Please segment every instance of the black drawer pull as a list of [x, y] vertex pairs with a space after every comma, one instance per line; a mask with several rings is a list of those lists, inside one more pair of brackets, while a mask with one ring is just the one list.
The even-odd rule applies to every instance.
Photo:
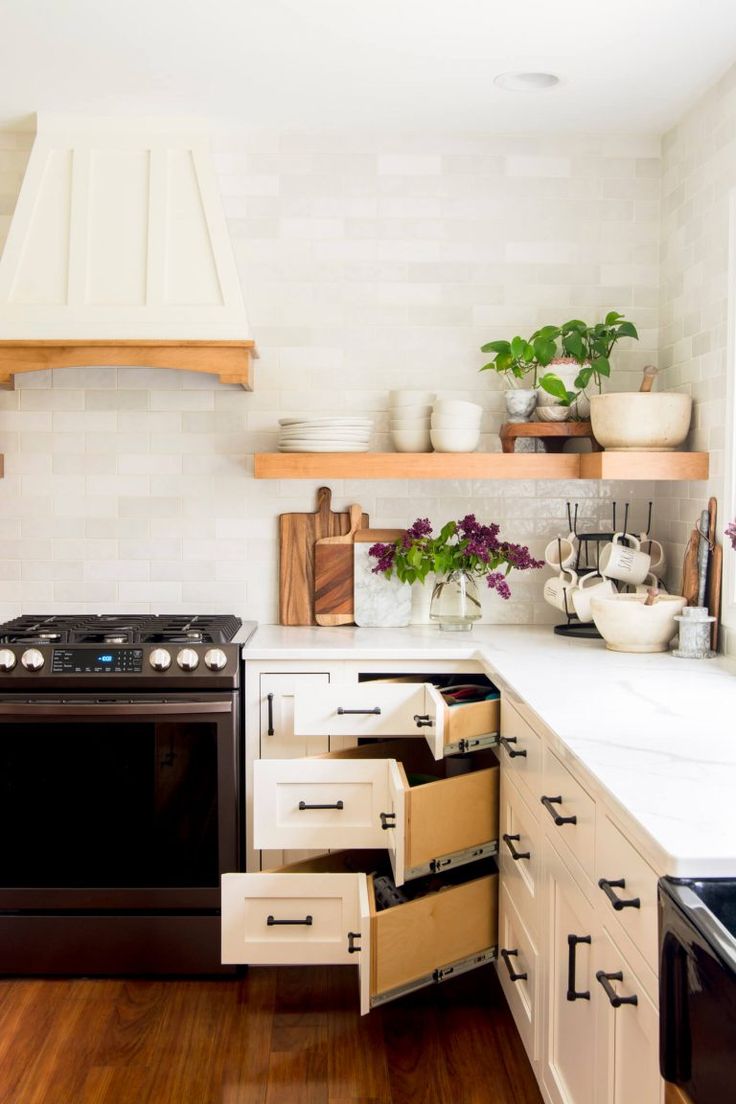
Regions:
[[348, 954], [357, 953], [361, 952], [362, 948], [360, 945], [356, 945], [356, 940], [361, 939], [361, 933], [351, 932], [347, 932], [348, 944]]
[[313, 922], [313, 918], [312, 915], [307, 915], [303, 920], [275, 919], [273, 915], [268, 915], [267, 920], [267, 926], [312, 926]]
[[561, 826], [567, 824], [577, 824], [577, 815], [565, 816], [560, 815], [551, 805], [562, 803], [562, 797], [558, 796], [554, 797], [542, 796], [540, 800], [543, 805], [549, 813], [556, 825]]
[[572, 934], [568, 934], [567, 938], [568, 944], [568, 981], [566, 997], [568, 1001], [575, 1001], [581, 999], [590, 1000], [590, 991], [576, 991], [576, 948], [579, 943], [591, 944], [591, 936], [579, 936]]
[[515, 744], [519, 741], [516, 737], [499, 737], [499, 741], [506, 751], [510, 758], [523, 757], [527, 757], [527, 751], [524, 749], [516, 749], [510, 745]]
[[634, 908], [639, 909], [641, 905], [640, 897], [628, 898], [621, 898], [614, 892], [614, 888], [618, 888], [625, 889], [626, 884], [625, 879], [612, 880], [601, 878], [598, 882], [598, 887], [605, 893], [615, 911], [620, 911], [625, 908]]
[[605, 991], [611, 1005], [616, 1009], [623, 1005], [632, 1005], [636, 1006], [638, 1003], [638, 998], [635, 994], [630, 996], [620, 996], [609, 982], [614, 981], [623, 982], [623, 975], [622, 971], [613, 972], [607, 973], [600, 970], [596, 972], [596, 979]]
[[376, 706], [376, 707], [364, 709], [346, 709], [342, 707], [337, 707], [337, 715], [343, 716], [344, 715], [373, 715], [380, 716], [382, 711], [380, 707]]
[[302, 801], [299, 802], [298, 807], [299, 811], [310, 810], [341, 810], [344, 808], [344, 804], [342, 800], [338, 800], [335, 804], [309, 804]]
[[381, 828], [384, 830], [388, 830], [396, 827], [396, 812], [380, 812], [379, 816], [381, 823]]
[[527, 972], [515, 972], [510, 961], [511, 957], [519, 954], [518, 949], [509, 950], [502, 948], [500, 952], [508, 971], [509, 977], [512, 982], [516, 982], [521, 980], [525, 981], [529, 978]]
[[514, 845], [514, 841], [520, 841], [520, 834], [503, 834], [502, 839], [505, 842], [513, 860], [516, 861], [523, 859], [529, 860], [531, 857], [531, 853], [527, 851], [523, 852], [517, 851]]
[[433, 723], [428, 713], [423, 715], [414, 715], [413, 719], [415, 723], [418, 728], [429, 727], [433, 727]]
[[273, 711], [274, 693], [267, 693], [268, 713], [268, 722], [267, 735], [272, 736], [274, 735], [274, 720]]

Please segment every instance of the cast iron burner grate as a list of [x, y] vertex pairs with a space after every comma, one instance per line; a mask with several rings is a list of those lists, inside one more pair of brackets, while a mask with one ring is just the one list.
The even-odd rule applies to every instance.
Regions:
[[86, 644], [195, 643], [226, 643], [234, 639], [243, 624], [240, 618], [224, 614], [202, 615], [127, 615], [106, 614], [97, 616], [81, 615], [62, 615], [56, 616], [24, 615], [0, 625], [0, 644]]

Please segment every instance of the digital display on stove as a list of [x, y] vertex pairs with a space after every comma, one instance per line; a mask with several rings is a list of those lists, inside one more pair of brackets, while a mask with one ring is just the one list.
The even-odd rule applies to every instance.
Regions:
[[129, 648], [111, 649], [103, 653], [87, 648], [57, 648], [53, 650], [52, 665], [52, 674], [69, 673], [115, 673], [122, 674], [143, 672], [143, 650], [138, 648]]

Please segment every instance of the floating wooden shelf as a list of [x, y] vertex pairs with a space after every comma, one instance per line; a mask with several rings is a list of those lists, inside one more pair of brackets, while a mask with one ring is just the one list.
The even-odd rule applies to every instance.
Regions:
[[238, 384], [245, 390], [252, 390], [252, 358], [257, 355], [254, 341], [164, 340], [67, 340], [0, 340], [0, 387], [13, 389], [13, 376], [20, 373], [68, 367], [113, 366], [183, 369], [218, 376], [221, 383]]
[[704, 452], [603, 451], [579, 454], [581, 478], [633, 480], [706, 480], [709, 474], [709, 454]]
[[260, 453], [255, 455], [254, 476], [259, 479], [408, 479], [420, 480], [463, 479], [589, 479], [684, 480], [706, 479], [708, 474], [708, 453], [702, 453], [510, 453]]
[[572, 439], [590, 439], [592, 450], [597, 451], [600, 447], [594, 437], [590, 421], [577, 421], [575, 422], [542, 422], [504, 423], [500, 428], [499, 434], [503, 452], [512, 454], [515, 450], [515, 444], [518, 439], [532, 439], [541, 443], [545, 452], [550, 453], [562, 452], [567, 442]]

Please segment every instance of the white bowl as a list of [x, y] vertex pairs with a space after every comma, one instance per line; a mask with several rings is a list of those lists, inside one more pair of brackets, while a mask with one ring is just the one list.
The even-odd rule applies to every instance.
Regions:
[[478, 404], [460, 400], [453, 400], [441, 399], [434, 402], [433, 412], [437, 414], [457, 416], [478, 417], [482, 416], [483, 408]]
[[659, 593], [651, 606], [645, 605], [646, 594], [621, 594], [611, 597], [592, 596], [590, 605], [594, 623], [606, 642], [606, 647], [615, 651], [641, 653], [666, 651], [670, 641], [677, 632], [676, 616], [680, 613], [687, 603], [684, 597]]
[[471, 452], [477, 449], [480, 437], [479, 428], [431, 428], [430, 433], [431, 443], [435, 450], [441, 452]]
[[401, 407], [409, 405], [431, 405], [435, 399], [435, 394], [429, 391], [400, 389], [389, 391], [389, 406], [394, 407]]
[[395, 419], [391, 419], [390, 424], [391, 431], [395, 430], [416, 430], [420, 429], [428, 431], [430, 427], [430, 420], [428, 416], [427, 418]]
[[648, 451], [671, 451], [680, 446], [685, 440], [689, 431], [692, 408], [692, 397], [675, 392], [644, 393], [638, 392], [623, 392], [591, 396], [591, 417], [593, 433], [596, 439], [605, 449], [613, 451], [637, 450]]
[[421, 428], [417, 429], [394, 430], [391, 434], [392, 442], [396, 451], [401, 452], [428, 452], [432, 451], [432, 446], [428, 429]]
[[548, 422], [561, 422], [573, 420], [573, 409], [569, 406], [564, 406], [560, 404], [551, 404], [547, 405], [537, 405], [536, 410], [536, 414], [539, 421]]
[[394, 417], [404, 420], [412, 418], [429, 418], [432, 412], [432, 404], [407, 404], [389, 408], [389, 414]]
[[431, 417], [431, 427], [453, 429], [457, 428], [473, 430], [479, 429], [481, 422], [481, 416], [474, 417], [455, 415], [446, 415], [435, 413]]

